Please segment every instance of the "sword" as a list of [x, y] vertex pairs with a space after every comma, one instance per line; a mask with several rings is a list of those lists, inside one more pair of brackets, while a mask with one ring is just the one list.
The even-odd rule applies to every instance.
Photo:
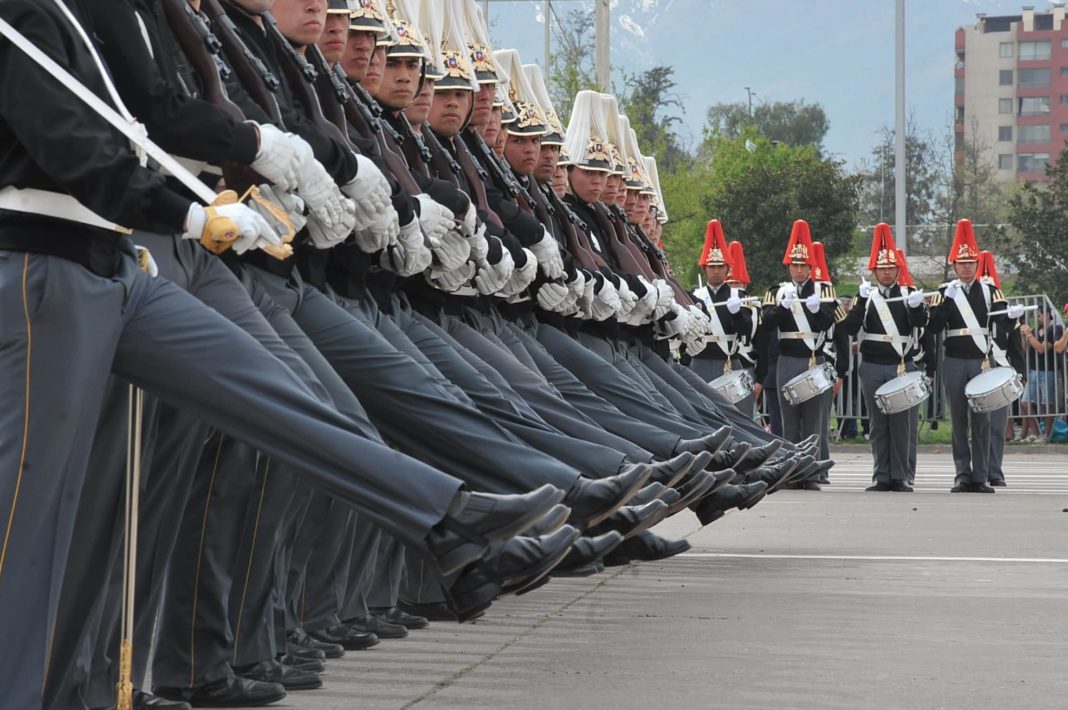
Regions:
[[[1021, 307], [1024, 312], [1033, 311], [1038, 309], [1038, 305], [1030, 305]], [[1006, 310], [1001, 310], [988, 313], [987, 316], [992, 316], [1006, 314], [1009, 312]]]
[[123, 587], [119, 666], [119, 678], [116, 688], [116, 710], [132, 710], [132, 666], [137, 545], [137, 531], [139, 512], [139, 488], [140, 484], [143, 401], [143, 391], [131, 383], [128, 390], [128, 426], [125, 489], [123, 572]]

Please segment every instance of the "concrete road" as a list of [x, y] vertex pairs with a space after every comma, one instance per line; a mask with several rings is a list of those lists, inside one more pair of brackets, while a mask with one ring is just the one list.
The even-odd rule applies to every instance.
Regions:
[[822, 493], [783, 491], [747, 512], [734, 513], [703, 530], [688, 513], [661, 524], [662, 534], [689, 537], [693, 551], [662, 563], [638, 564], [581, 580], [554, 580], [531, 595], [498, 601], [483, 620], [469, 625], [442, 624], [330, 663], [323, 690], [291, 694], [283, 706], [307, 710], [397, 708], [617, 708], [850, 708], [1068, 708], [1068, 466], [1063, 454], [1016, 455], [1007, 464], [1009, 487], [994, 495], [948, 494], [953, 469], [948, 454], [922, 454], [916, 494], [863, 493], [871, 474], [867, 454], [841, 451], [829, 485]]

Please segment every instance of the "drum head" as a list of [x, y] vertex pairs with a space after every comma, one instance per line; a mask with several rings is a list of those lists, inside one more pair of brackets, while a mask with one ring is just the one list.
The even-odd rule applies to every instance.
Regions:
[[923, 372], [915, 371], [894, 378], [886, 382], [876, 390], [875, 396], [886, 395], [903, 389], [921, 380], [924, 376]]
[[1016, 373], [1014, 369], [1010, 367], [997, 367], [981, 373], [967, 382], [965, 388], [965, 396], [979, 395], [993, 391], [1016, 377]]

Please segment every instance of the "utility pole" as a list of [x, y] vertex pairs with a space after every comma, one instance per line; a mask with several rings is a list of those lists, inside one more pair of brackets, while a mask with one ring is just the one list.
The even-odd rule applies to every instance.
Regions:
[[908, 255], [906, 173], [907, 164], [906, 149], [905, 74], [905, 0], [896, 0], [896, 110], [895, 133], [895, 229], [898, 244], [904, 254]]
[[544, 23], [544, 62], [543, 71], [545, 84], [549, 87], [551, 80], [551, 21], [552, 11], [551, 0], [545, 0]]
[[750, 87], [747, 86], [743, 88], [746, 90], [748, 99], [748, 114], [751, 119], [753, 115], [752, 106], [752, 98], [755, 92], [752, 92]]
[[595, 32], [596, 36], [595, 53], [595, 76], [597, 83], [602, 91], [607, 91], [611, 88], [610, 65], [610, 0], [595, 0]]

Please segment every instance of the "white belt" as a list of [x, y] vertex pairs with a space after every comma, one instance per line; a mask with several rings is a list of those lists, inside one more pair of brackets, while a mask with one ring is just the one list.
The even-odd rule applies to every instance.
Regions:
[[803, 331], [785, 332], [787, 331], [779, 331], [779, 340], [802, 340], [806, 338], [816, 338], [819, 334], [815, 332]]
[[463, 285], [454, 291], [450, 292], [450, 295], [463, 296], [475, 296], [479, 295], [477, 288], [469, 285]]
[[988, 335], [987, 329], [983, 328], [977, 330], [966, 328], [959, 329], [951, 329], [946, 331], [946, 337], [969, 337], [977, 334], [985, 336]]
[[130, 235], [131, 231], [101, 217], [83, 205], [70, 195], [29, 188], [21, 189], [10, 186], [0, 188], [0, 209], [29, 214], [35, 214], [78, 223]]
[[706, 335], [706, 342], [711, 343], [728, 342], [732, 342], [737, 339], [737, 334], [726, 334], [722, 335]]
[[905, 343], [909, 342], [910, 338], [905, 336], [898, 336], [885, 334], [865, 333], [863, 335], [863, 341], [873, 341], [885, 343]]

